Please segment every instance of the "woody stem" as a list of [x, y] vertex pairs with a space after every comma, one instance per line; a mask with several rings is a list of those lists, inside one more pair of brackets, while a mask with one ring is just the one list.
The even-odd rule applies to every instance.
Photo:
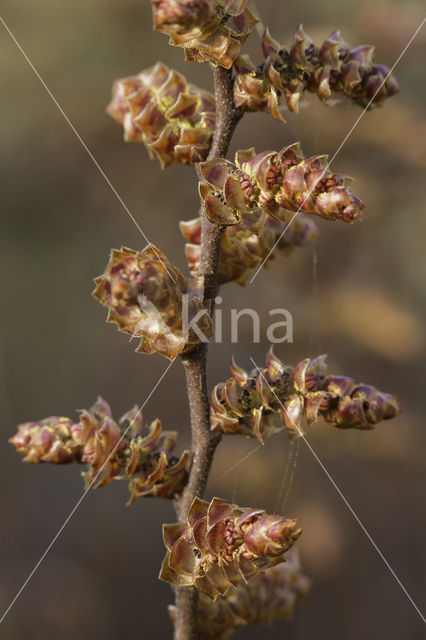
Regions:
[[[220, 440], [220, 435], [211, 432], [209, 415], [210, 409], [206, 370], [208, 345], [202, 342], [195, 351], [182, 358], [185, 371], [191, 422], [193, 459], [188, 482], [181, 496], [174, 504], [179, 521], [185, 521], [190, 506], [195, 497], [203, 498], [215, 450]], [[217, 121], [212, 145], [208, 158], [209, 160], [219, 157], [225, 157], [235, 128], [242, 116], [242, 112], [236, 109], [233, 102], [233, 86], [232, 71], [217, 66], [214, 70], [214, 78]], [[224, 228], [209, 221], [203, 210], [202, 215], [202, 234], [200, 268], [199, 272], [204, 281], [204, 300], [211, 300], [213, 314], [213, 304], [218, 288], [217, 273], [221, 239]], [[198, 593], [194, 588], [178, 587], [176, 591], [176, 607], [175, 640], [195, 640], [197, 636], [197, 609]]]

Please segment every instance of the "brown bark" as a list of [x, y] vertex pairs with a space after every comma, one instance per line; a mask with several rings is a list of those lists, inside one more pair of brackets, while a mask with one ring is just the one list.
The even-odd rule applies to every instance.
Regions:
[[[181, 497], [174, 503], [179, 521], [184, 521], [194, 497], [203, 497], [216, 447], [219, 443], [221, 436], [210, 431], [210, 407], [206, 373], [208, 344], [202, 343], [197, 350], [182, 359], [185, 370], [191, 421], [193, 459], [189, 479]], [[208, 159], [226, 156], [234, 130], [242, 115], [234, 106], [232, 92], [232, 71], [219, 67], [214, 70], [215, 93], [217, 109], [217, 121], [215, 133]], [[214, 300], [218, 289], [217, 272], [220, 244], [224, 228], [210, 222], [202, 211], [202, 233], [200, 275], [204, 277], [204, 300]], [[195, 640], [197, 636], [197, 608], [198, 594], [194, 588], [176, 588], [176, 607], [175, 640]]]

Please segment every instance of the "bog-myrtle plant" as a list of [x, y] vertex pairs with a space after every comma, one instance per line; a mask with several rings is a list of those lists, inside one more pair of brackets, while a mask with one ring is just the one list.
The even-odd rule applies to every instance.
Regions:
[[315, 241], [319, 237], [315, 217], [352, 224], [361, 220], [365, 206], [349, 185], [348, 178], [331, 170], [326, 155], [305, 157], [297, 141], [276, 150], [238, 150], [233, 161], [225, 158], [235, 127], [247, 112], [265, 111], [284, 123], [283, 107], [298, 113], [300, 101], [311, 93], [327, 104], [339, 99], [367, 109], [380, 106], [399, 89], [386, 66], [373, 62], [374, 47], [365, 45], [350, 49], [338, 31], [316, 46], [299, 25], [289, 49], [277, 43], [266, 28], [261, 39], [262, 58], [257, 67], [241, 49], [259, 20], [246, 5], [246, 0], [152, 0], [154, 28], [170, 37], [170, 45], [184, 48], [186, 60], [212, 66], [215, 95], [190, 84], [183, 75], [159, 62], [151, 68], [115, 82], [107, 112], [122, 126], [125, 141], [142, 142], [163, 169], [176, 162], [194, 167], [199, 179], [200, 211], [198, 217], [181, 222], [189, 275], [182, 274], [157, 247], [113, 249], [104, 273], [96, 278], [95, 299], [108, 309], [107, 321], [115, 323], [120, 331], [138, 339], [137, 352], [181, 359], [186, 376], [192, 434], [191, 448], [176, 454], [178, 432], [164, 431], [158, 418], [145, 428], [137, 405], [116, 421], [107, 402], [99, 397], [90, 409], [80, 411], [76, 419], [54, 416], [20, 425], [10, 441], [28, 463], [81, 464], [86, 487], [104, 487], [114, 479], [126, 479], [129, 484], [129, 504], [142, 497], [160, 497], [173, 501], [177, 522], [163, 525], [165, 553], [159, 577], [174, 587], [175, 603], [169, 607], [176, 640], [229, 638], [237, 628], [248, 623], [270, 623], [273, 618], [289, 619], [310, 587], [298, 560], [297, 540], [302, 532], [294, 518], [268, 513], [256, 506], [241, 507], [217, 496], [207, 503], [203, 498], [215, 450], [222, 438], [232, 434], [256, 438], [264, 445], [270, 437], [284, 430], [292, 440], [304, 435], [304, 429], [321, 418], [331, 427], [366, 430], [400, 413], [395, 397], [351, 378], [328, 373], [325, 355], [305, 359], [295, 366], [283, 362], [269, 349], [265, 368], [255, 367], [250, 373], [231, 361], [230, 378], [216, 384], [209, 394], [206, 377], [208, 343], [214, 336], [214, 309], [219, 287], [231, 281], [244, 286], [253, 272], [269, 261]]

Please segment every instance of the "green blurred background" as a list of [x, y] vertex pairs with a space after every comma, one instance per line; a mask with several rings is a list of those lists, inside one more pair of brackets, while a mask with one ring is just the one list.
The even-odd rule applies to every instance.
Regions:
[[[227, 284], [222, 291], [224, 312], [254, 305], [262, 316], [264, 337], [270, 308], [286, 307], [294, 317], [294, 343], [277, 347], [276, 354], [293, 365], [305, 356], [328, 352], [330, 368], [398, 394], [404, 414], [370, 432], [340, 432], [324, 424], [314, 425], [308, 440], [422, 611], [426, 610], [424, 377], [425, 343], [423, 330], [426, 265], [424, 70], [426, 31], [424, 27], [396, 69], [402, 93], [362, 119], [332, 165], [336, 171], [356, 177], [356, 193], [368, 204], [363, 224], [350, 226], [319, 221], [321, 235], [316, 245], [277, 259], [247, 288]], [[0, 609], [5, 609], [84, 491], [78, 468], [24, 465], [7, 441], [18, 423], [54, 414], [75, 416], [75, 409], [90, 406], [99, 393], [109, 400], [117, 417], [136, 402], [142, 403], [168, 364], [162, 357], [137, 355], [126, 337], [105, 323], [106, 312], [91, 298], [92, 278], [102, 271], [112, 246], [142, 247], [146, 244], [2, 25], [0, 25], [1, 237], [2, 324], [0, 349], [1, 445]], [[183, 247], [177, 222], [197, 216], [198, 200], [194, 171], [175, 165], [163, 172], [141, 145], [124, 145], [119, 127], [104, 113], [113, 79], [139, 72], [159, 60], [186, 74], [195, 84], [211, 89], [211, 74], [207, 65], [185, 65], [182, 50], [168, 47], [166, 36], [152, 32], [150, 4], [147, 0], [76, 0], [70, 4], [50, 0], [2, 0], [2, 16], [148, 236], [176, 264], [185, 270]], [[173, 600], [170, 588], [156, 579], [163, 554], [160, 523], [175, 520], [170, 503], [143, 499], [126, 509], [126, 484], [115, 483], [86, 497], [4, 621], [0, 635], [11, 640], [31, 639], [132, 640], [172, 637], [165, 606]], [[240, 630], [234, 638], [341, 639], [424, 638], [423, 622], [303, 442], [285, 509], [288, 516], [297, 517], [304, 530], [300, 543], [305, 571], [313, 578], [314, 588], [291, 624], [276, 623], [269, 633], [257, 627]], [[258, 0], [258, 9], [275, 37], [287, 45], [300, 21], [317, 43], [338, 27], [349, 44], [375, 43], [377, 61], [391, 66], [422, 19], [424, 6], [415, 0], [291, 2]], [[311, 96], [307, 107], [283, 125], [264, 114], [248, 115], [238, 128], [230, 151], [239, 147], [276, 148], [300, 140], [306, 154], [333, 153], [360, 114], [358, 107], [340, 106], [330, 109]], [[257, 445], [238, 437], [225, 440], [218, 450], [207, 493], [273, 510], [280, 489], [290, 446], [285, 436], [257, 451], [230, 474], [230, 467]], [[167, 429], [180, 429], [182, 444], [188, 443], [188, 412], [181, 365], [176, 361], [144, 410], [146, 421], [159, 416]], [[252, 344], [249, 321], [245, 321], [239, 344], [233, 345], [226, 329], [223, 343], [210, 349], [209, 385], [228, 377], [230, 356], [249, 369], [251, 356], [261, 364], [268, 344]], [[253, 34], [246, 49], [260, 62], [259, 37]]]

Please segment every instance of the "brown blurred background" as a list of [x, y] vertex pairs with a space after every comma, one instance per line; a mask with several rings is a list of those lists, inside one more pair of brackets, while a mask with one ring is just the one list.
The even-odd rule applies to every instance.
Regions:
[[[310, 430], [308, 440], [420, 608], [425, 611], [426, 464], [424, 422], [424, 323], [426, 264], [424, 70], [426, 31], [424, 27], [395, 70], [402, 93], [362, 119], [333, 164], [335, 170], [356, 177], [356, 192], [367, 204], [364, 223], [352, 226], [319, 222], [321, 237], [315, 246], [275, 260], [248, 288], [229, 285], [222, 290], [224, 314], [254, 304], [264, 321], [263, 338], [270, 308], [285, 307], [291, 311], [295, 325], [294, 343], [277, 347], [276, 354], [293, 365], [304, 357], [327, 351], [333, 372], [347, 374], [399, 395], [404, 415], [369, 432], [341, 432], [320, 423]], [[81, 495], [83, 487], [78, 468], [24, 465], [7, 441], [17, 423], [54, 414], [75, 416], [75, 409], [90, 406], [99, 392], [110, 402], [117, 417], [136, 402], [142, 403], [168, 364], [162, 357], [136, 355], [127, 338], [105, 323], [106, 312], [91, 298], [92, 278], [102, 271], [112, 246], [142, 247], [146, 244], [7, 33], [0, 24], [1, 132], [0, 172], [2, 221], [1, 260], [3, 310], [0, 351], [1, 443], [0, 606], [5, 609]], [[150, 2], [141, 0], [3, 1], [1, 14], [148, 236], [176, 265], [186, 269], [177, 221], [197, 216], [198, 200], [194, 171], [177, 165], [162, 172], [141, 145], [124, 145], [119, 128], [104, 112], [113, 79], [138, 72], [160, 60], [186, 74], [196, 85], [212, 88], [208, 65], [185, 65], [182, 50], [168, 47], [166, 36], [152, 32]], [[175, 520], [170, 503], [143, 499], [126, 509], [127, 489], [121, 482], [88, 495], [4, 621], [0, 636], [9, 639], [141, 640], [172, 637], [165, 606], [173, 600], [169, 586], [156, 580], [162, 556], [161, 522]], [[285, 514], [298, 518], [304, 531], [301, 541], [304, 567], [315, 587], [291, 624], [278, 623], [268, 632], [256, 627], [240, 630], [235, 637], [334, 640], [423, 638], [425, 625], [302, 441]], [[393, 0], [336, 2], [258, 0], [261, 16], [276, 38], [289, 45], [299, 21], [317, 43], [339, 26], [348, 44], [375, 43], [377, 61], [392, 65], [423, 17], [422, 2]], [[278, 148], [299, 139], [306, 154], [333, 153], [360, 113], [358, 107], [340, 106], [330, 110], [310, 96], [308, 106], [283, 125], [262, 114], [248, 115], [238, 128], [232, 147]], [[228, 438], [218, 450], [207, 493], [273, 510], [282, 481], [290, 443], [282, 436], [252, 455], [233, 472], [222, 475], [255, 444], [240, 438]], [[180, 362], [176, 362], [145, 408], [146, 421], [160, 416], [167, 429], [179, 428], [184, 445], [188, 437], [188, 412]], [[242, 366], [250, 367], [250, 355], [261, 364], [268, 344], [252, 345], [248, 320], [238, 345], [232, 345], [226, 329], [224, 343], [210, 349], [210, 385], [227, 377], [231, 352]], [[260, 61], [259, 39], [254, 33], [247, 49]]]

